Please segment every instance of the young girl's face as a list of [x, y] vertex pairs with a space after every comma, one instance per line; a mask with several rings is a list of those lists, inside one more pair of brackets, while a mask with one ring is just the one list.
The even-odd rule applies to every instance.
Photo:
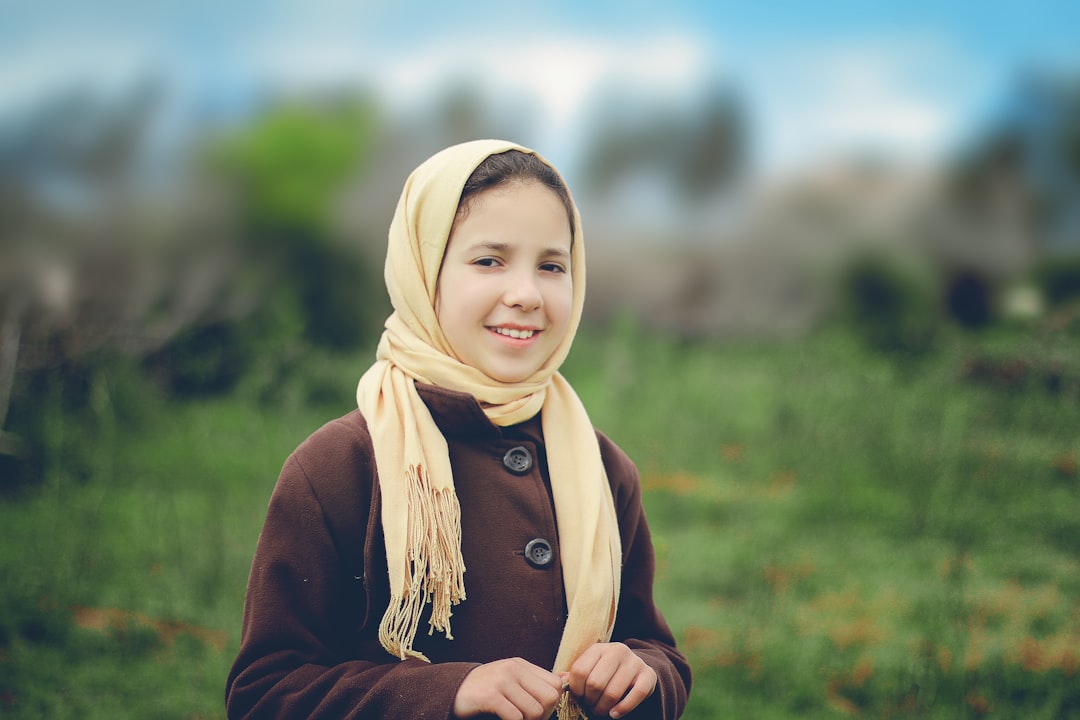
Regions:
[[523, 381], [537, 371], [559, 345], [567, 331], [572, 310], [571, 233], [566, 207], [554, 192], [538, 182], [516, 182], [484, 191], [470, 199], [465, 212], [459, 215], [452, 228], [439, 274], [435, 311], [444, 334], [458, 359], [496, 380], [511, 383]]

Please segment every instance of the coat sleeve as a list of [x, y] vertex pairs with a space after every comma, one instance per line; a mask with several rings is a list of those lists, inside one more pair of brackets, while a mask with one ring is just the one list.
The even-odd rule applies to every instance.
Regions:
[[252, 564], [247, 590], [240, 650], [227, 680], [226, 703], [228, 718], [325, 718], [344, 719], [449, 718], [458, 687], [475, 663], [430, 664], [414, 659], [400, 661], [385, 652], [376, 639], [381, 612], [369, 613], [370, 594], [364, 566], [364, 539], [375, 504], [370, 501], [374, 484], [366, 432], [339, 421], [320, 430], [286, 461], [273, 493]]
[[654, 600], [653, 589], [656, 562], [654, 549], [642, 501], [641, 485], [636, 467], [623, 451], [601, 434], [600, 441], [602, 454], [612, 487], [619, 523], [623, 555], [622, 578], [619, 605], [612, 640], [626, 644], [656, 672], [658, 682], [654, 693], [634, 711], [626, 716], [627, 720], [638, 718], [653, 720], [674, 720], [681, 716], [687, 703], [692, 677], [688, 661], [677, 648], [672, 632]]

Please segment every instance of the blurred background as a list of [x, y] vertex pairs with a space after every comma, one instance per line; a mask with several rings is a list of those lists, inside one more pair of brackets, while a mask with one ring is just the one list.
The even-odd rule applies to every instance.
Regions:
[[[590, 261], [583, 349], [570, 366], [597, 424], [636, 447], [658, 520], [659, 551], [709, 547], [726, 526], [710, 517], [680, 536], [693, 508], [787, 497], [796, 477], [847, 478], [828, 497], [859, 497], [861, 483], [923, 451], [911, 490], [911, 508], [989, 456], [1004, 486], [1042, 472], [1060, 515], [1035, 550], [1059, 596], [1046, 632], [1072, 648], [1048, 666], [1067, 679], [1077, 666], [1080, 530], [1065, 512], [1077, 502], [1076, 408], [1080, 406], [1080, 60], [1080, 5], [1069, 0], [732, 2], [448, 3], [327, 0], [214, 2], [0, 2], [0, 515], [0, 672], [1, 706], [30, 717], [95, 716], [75, 679], [65, 702], [47, 699], [68, 660], [98, 658], [104, 647], [72, 638], [72, 627], [114, 629], [107, 651], [138, 658], [185, 632], [205, 644], [162, 670], [161, 683], [183, 681], [199, 701], [139, 706], [139, 689], [117, 690], [113, 718], [136, 706], [159, 717], [217, 717], [219, 690], [237, 635], [245, 572], [272, 479], [291, 447], [332, 413], [346, 412], [389, 310], [382, 275], [386, 233], [402, 183], [416, 165], [449, 143], [498, 136], [536, 148], [564, 174], [583, 214]], [[686, 570], [685, 583], [704, 582], [694, 606], [676, 604], [673, 626], [708, 672], [703, 688], [760, 686], [759, 698], [781, 697], [799, 653], [770, 680], [768, 634], [739, 635], [738, 627], [781, 626], [753, 615], [716, 612], [737, 591]], [[936, 581], [955, 589], [988, 522], [984, 514], [962, 527], [921, 508], [899, 536], [941, 540]], [[865, 692], [865, 666], [853, 655], [853, 670], [805, 680], [808, 696], [783, 700], [788, 711], [809, 705], [845, 715], [885, 709], [892, 685]], [[804, 560], [778, 551], [728, 564], [759, 578], [770, 600], [811, 574]], [[653, 428], [703, 398], [676, 383], [695, 376], [712, 391], [695, 424], [714, 435], [661, 440]], [[782, 457], [817, 457], [825, 420], [838, 427], [834, 448], [866, 446], [865, 466], [840, 471]], [[660, 375], [667, 383], [641, 418], [619, 400]], [[803, 499], [804, 523], [834, 522], [842, 504]], [[1028, 673], [1023, 633], [996, 656]], [[981, 717], [978, 690], [957, 680], [955, 702]], [[945, 407], [943, 393], [998, 392], [987, 411], [968, 395]], [[975, 437], [993, 416], [1004, 423], [992, 450]], [[951, 494], [954, 509], [972, 498], [991, 500], [982, 485]], [[875, 402], [894, 422], [868, 440]], [[946, 596], [950, 619], [961, 625], [973, 616]], [[735, 492], [727, 485], [764, 479], [768, 490]], [[1003, 559], [986, 587], [1016, 576]], [[934, 654], [903, 647], [895, 666]], [[922, 570], [910, 569], [911, 587], [926, 587]], [[206, 676], [188, 677], [179, 669], [202, 664]], [[700, 506], [678, 505], [685, 493], [699, 494]], [[165, 546], [162, 527], [185, 545]], [[823, 395], [799, 395], [821, 380]], [[994, 508], [1017, 507], [1006, 492]]]
[[836, 306], [839, 280], [852, 258], [873, 255], [902, 265], [962, 324], [979, 325], [1002, 313], [1034, 313], [1042, 299], [1026, 285], [1036, 265], [1080, 253], [1080, 55], [1073, 37], [1080, 9], [1066, 1], [950, 3], [785, 2], [762, 8], [698, 2], [522, 6], [481, 2], [463, 10], [425, 3], [326, 2], [97, 4], [54, 2], [5, 4], [0, 32], [0, 306], [3, 312], [0, 418], [4, 418], [17, 370], [74, 362], [107, 346], [160, 370], [181, 386], [231, 383], [262, 350], [298, 340], [348, 349], [377, 334], [386, 306], [380, 280], [384, 236], [401, 184], [410, 169], [446, 144], [477, 137], [507, 137], [539, 149], [565, 174], [583, 210], [591, 253], [589, 315], [602, 320], [624, 311], [681, 336], [792, 335], [812, 329]]

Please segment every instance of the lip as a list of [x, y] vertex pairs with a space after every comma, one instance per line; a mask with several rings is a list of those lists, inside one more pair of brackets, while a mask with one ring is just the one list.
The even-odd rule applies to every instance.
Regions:
[[513, 323], [501, 323], [487, 326], [488, 329], [493, 331], [501, 329], [511, 330], [540, 332], [543, 328], [536, 326], [530, 326]]

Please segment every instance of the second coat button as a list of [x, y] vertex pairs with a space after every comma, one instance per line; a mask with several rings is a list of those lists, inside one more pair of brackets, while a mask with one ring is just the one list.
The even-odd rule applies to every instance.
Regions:
[[547, 540], [540, 538], [536, 538], [527, 543], [525, 550], [525, 558], [531, 565], [537, 568], [544, 568], [552, 562], [554, 555], [551, 544]]

